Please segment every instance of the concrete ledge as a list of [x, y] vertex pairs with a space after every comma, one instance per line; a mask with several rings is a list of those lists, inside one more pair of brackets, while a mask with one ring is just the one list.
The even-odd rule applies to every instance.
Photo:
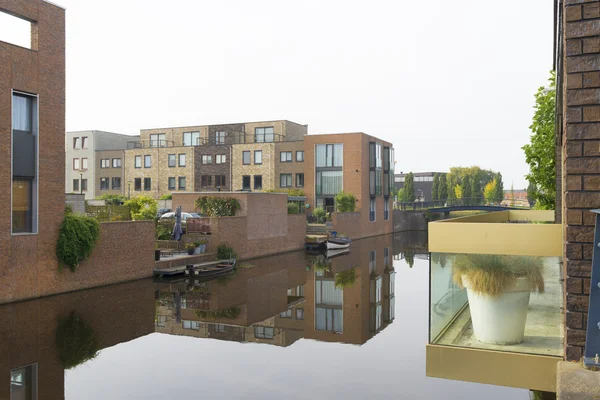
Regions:
[[557, 400], [577, 400], [600, 399], [600, 372], [592, 371], [584, 369], [580, 363], [566, 362], [559, 362], [557, 368]]

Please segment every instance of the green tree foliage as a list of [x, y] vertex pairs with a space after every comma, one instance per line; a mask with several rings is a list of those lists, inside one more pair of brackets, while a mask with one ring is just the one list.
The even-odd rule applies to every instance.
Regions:
[[446, 176], [447, 184], [447, 189], [448, 200], [453, 200], [458, 198], [456, 194], [456, 188], [457, 184], [456, 181], [456, 177], [451, 174], [447, 174]]
[[448, 198], [448, 188], [447, 183], [446, 174], [441, 174], [439, 177], [438, 189], [438, 193], [437, 198], [441, 201], [445, 202]]
[[462, 191], [462, 198], [465, 200], [466, 204], [472, 204], [472, 200], [473, 195], [472, 190], [472, 182], [471, 178], [468, 174], [467, 176], [465, 176], [461, 185]]
[[405, 180], [403, 189], [399, 193], [399, 201], [405, 203], [410, 203], [415, 201], [416, 197], [414, 187], [414, 176], [412, 171], [405, 176]]
[[126, 197], [121, 195], [115, 194], [104, 194], [100, 196], [97, 199], [104, 200], [107, 205], [120, 205], [125, 203], [127, 199]]
[[463, 196], [462, 192], [462, 188], [460, 185], [456, 184], [453, 190], [455, 200], [456, 199], [462, 199]]
[[287, 206], [287, 210], [288, 214], [299, 214], [299, 205], [295, 202], [288, 202]]
[[172, 200], [172, 194], [168, 193], [170, 194], [165, 194], [159, 198], [161, 199], [159, 200]]
[[535, 199], [536, 195], [536, 191], [537, 189], [535, 185], [531, 182], [530, 181], [527, 190], [527, 197], [530, 207], [535, 207], [536, 201]]
[[336, 208], [338, 212], [354, 212], [356, 204], [356, 197], [350, 193], [340, 192], [335, 196], [335, 200]]
[[323, 223], [325, 220], [326, 216], [326, 212], [323, 208], [319, 207], [313, 209], [312, 214], [317, 220], [318, 223]]
[[532, 123], [529, 127], [533, 133], [530, 137], [530, 143], [522, 147], [525, 153], [526, 161], [529, 165], [530, 171], [526, 178], [536, 188], [533, 192], [533, 198], [537, 203], [536, 207], [542, 209], [555, 209], [556, 191], [555, 142], [554, 138], [555, 126], [556, 82], [555, 73], [551, 72], [548, 88], [540, 87], [535, 95], [535, 111]]
[[440, 176], [437, 174], [434, 175], [434, 176], [432, 188], [432, 199], [433, 201], [437, 201], [439, 198], [439, 193]]
[[513, 184], [511, 184], [510, 195], [511, 203], [510, 205], [514, 207], [515, 205], [515, 195], [514, 188]]
[[472, 176], [471, 181], [471, 195], [472, 199], [471, 203], [475, 205], [478, 205], [482, 203], [483, 195], [479, 173], [477, 172]]
[[263, 191], [266, 193], [287, 193], [289, 197], [290, 196], [294, 196], [303, 197], [305, 196], [305, 192], [301, 189], [293, 188], [289, 189], [270, 189]]
[[344, 289], [352, 286], [356, 281], [357, 276], [356, 275], [356, 268], [351, 268], [351, 269], [335, 274], [335, 287], [338, 288]]
[[496, 187], [495, 202], [499, 204], [504, 200], [504, 188], [502, 178], [502, 173], [498, 172], [495, 179], [496, 181]]
[[404, 256], [405, 260], [409, 267], [409, 268], [413, 268], [414, 264], [415, 253], [414, 250], [410, 249], [407, 249], [404, 254]]
[[200, 209], [201, 213], [209, 217], [235, 216], [236, 212], [242, 208], [239, 202], [236, 198], [230, 197], [201, 196], [195, 201], [195, 205]]
[[237, 254], [236, 253], [232, 247], [225, 243], [223, 243], [218, 246], [217, 251], [217, 259], [222, 260], [233, 259], [237, 258]]
[[490, 182], [485, 186], [484, 191], [484, 196], [487, 203], [494, 203], [495, 201], [496, 195], [496, 191], [497, 183], [495, 179], [494, 180]]
[[67, 317], [59, 320], [56, 335], [56, 343], [59, 355], [62, 365], [65, 369], [70, 369], [96, 357], [100, 348], [98, 340], [91, 326], [76, 313], [74, 311]]
[[157, 202], [154, 198], [145, 195], [141, 195], [127, 200], [124, 206], [128, 206], [130, 210], [131, 218], [136, 221], [143, 220], [153, 220], [156, 218], [157, 210]]
[[95, 246], [100, 234], [100, 229], [98, 221], [92, 218], [82, 215], [77, 215], [66, 215], [59, 229], [59, 235], [57, 243], [56, 252], [60, 269], [64, 265], [68, 266], [74, 273], [80, 262], [88, 258], [91, 254]]

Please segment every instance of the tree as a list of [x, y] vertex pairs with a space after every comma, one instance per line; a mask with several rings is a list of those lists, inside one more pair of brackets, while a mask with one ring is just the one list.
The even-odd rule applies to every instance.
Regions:
[[125, 206], [129, 207], [132, 219], [137, 221], [142, 220], [152, 220], [156, 218], [157, 208], [157, 202], [154, 198], [145, 195], [141, 195], [130, 199], [125, 202]]
[[350, 193], [346, 193], [342, 191], [335, 196], [335, 200], [336, 208], [338, 212], [355, 212], [356, 197]]
[[465, 176], [461, 185], [462, 191], [462, 197], [467, 205], [472, 204], [472, 199], [473, 195], [472, 190], [472, 182], [471, 178], [469, 175]]
[[441, 201], [445, 203], [448, 197], [448, 189], [447, 185], [446, 174], [441, 174], [439, 178], [438, 189], [438, 199]]
[[498, 172], [496, 176], [496, 189], [495, 202], [499, 204], [504, 200], [504, 189], [503, 185], [502, 176], [500, 172]]
[[462, 188], [460, 185], [456, 184], [453, 191], [455, 196], [453, 197], [456, 199], [462, 199]]
[[447, 190], [448, 200], [453, 200], [458, 198], [460, 198], [456, 196], [456, 192], [455, 188], [457, 184], [455, 181], [455, 177], [453, 175], [449, 174], [446, 176], [447, 184]]
[[537, 204], [536, 208], [545, 209], [554, 209], [556, 198], [555, 142], [554, 138], [555, 126], [556, 80], [555, 74], [552, 70], [549, 80], [549, 87], [540, 87], [535, 95], [535, 111], [530, 129], [533, 133], [530, 137], [530, 143], [522, 147], [525, 153], [526, 161], [531, 169], [525, 178], [534, 186], [533, 197]]
[[530, 181], [527, 190], [527, 197], [530, 207], [534, 208], [536, 203], [535, 196], [536, 192], [536, 188], [535, 185], [532, 184]]
[[414, 176], [412, 172], [406, 175], [403, 189], [399, 193], [399, 198], [400, 202], [409, 203], [414, 202], [416, 198], [415, 193], [413, 179], [414, 181]]
[[510, 204], [513, 208], [515, 205], [515, 200], [514, 187], [512, 183], [511, 185], [510, 194], [511, 204]]
[[484, 196], [488, 204], [489, 203], [493, 203], [495, 202], [496, 194], [497, 181], [494, 179], [485, 186], [484, 192]]
[[472, 204], [481, 204], [482, 200], [482, 191], [480, 178], [478, 172], [477, 172], [472, 176], [471, 183], [471, 190]]
[[439, 185], [440, 179], [439, 175], [436, 173], [434, 176], [432, 188], [432, 201], [437, 201], [439, 197], [439, 192], [438, 194], [439, 189]]

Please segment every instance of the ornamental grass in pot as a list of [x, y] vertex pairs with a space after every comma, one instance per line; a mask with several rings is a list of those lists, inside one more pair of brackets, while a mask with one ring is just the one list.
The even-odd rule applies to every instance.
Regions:
[[543, 262], [539, 257], [493, 255], [459, 255], [453, 261], [453, 280], [459, 287], [467, 289], [470, 311], [475, 336], [480, 342], [502, 345], [517, 344], [523, 342], [528, 306], [531, 292], [544, 293]]

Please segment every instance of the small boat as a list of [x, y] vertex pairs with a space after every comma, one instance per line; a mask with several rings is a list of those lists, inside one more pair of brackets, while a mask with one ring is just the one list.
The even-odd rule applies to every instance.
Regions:
[[219, 260], [212, 263], [192, 264], [186, 264], [185, 275], [190, 277], [199, 278], [214, 277], [231, 273], [236, 263], [236, 259], [230, 259], [228, 260]]
[[350, 254], [350, 249], [348, 248], [343, 248], [339, 249], [329, 249], [326, 251], [326, 255], [327, 259], [329, 259], [344, 255]]
[[326, 246], [328, 250], [341, 249], [345, 249], [349, 247], [351, 242], [351, 238], [339, 237], [329, 237], [327, 241]]

